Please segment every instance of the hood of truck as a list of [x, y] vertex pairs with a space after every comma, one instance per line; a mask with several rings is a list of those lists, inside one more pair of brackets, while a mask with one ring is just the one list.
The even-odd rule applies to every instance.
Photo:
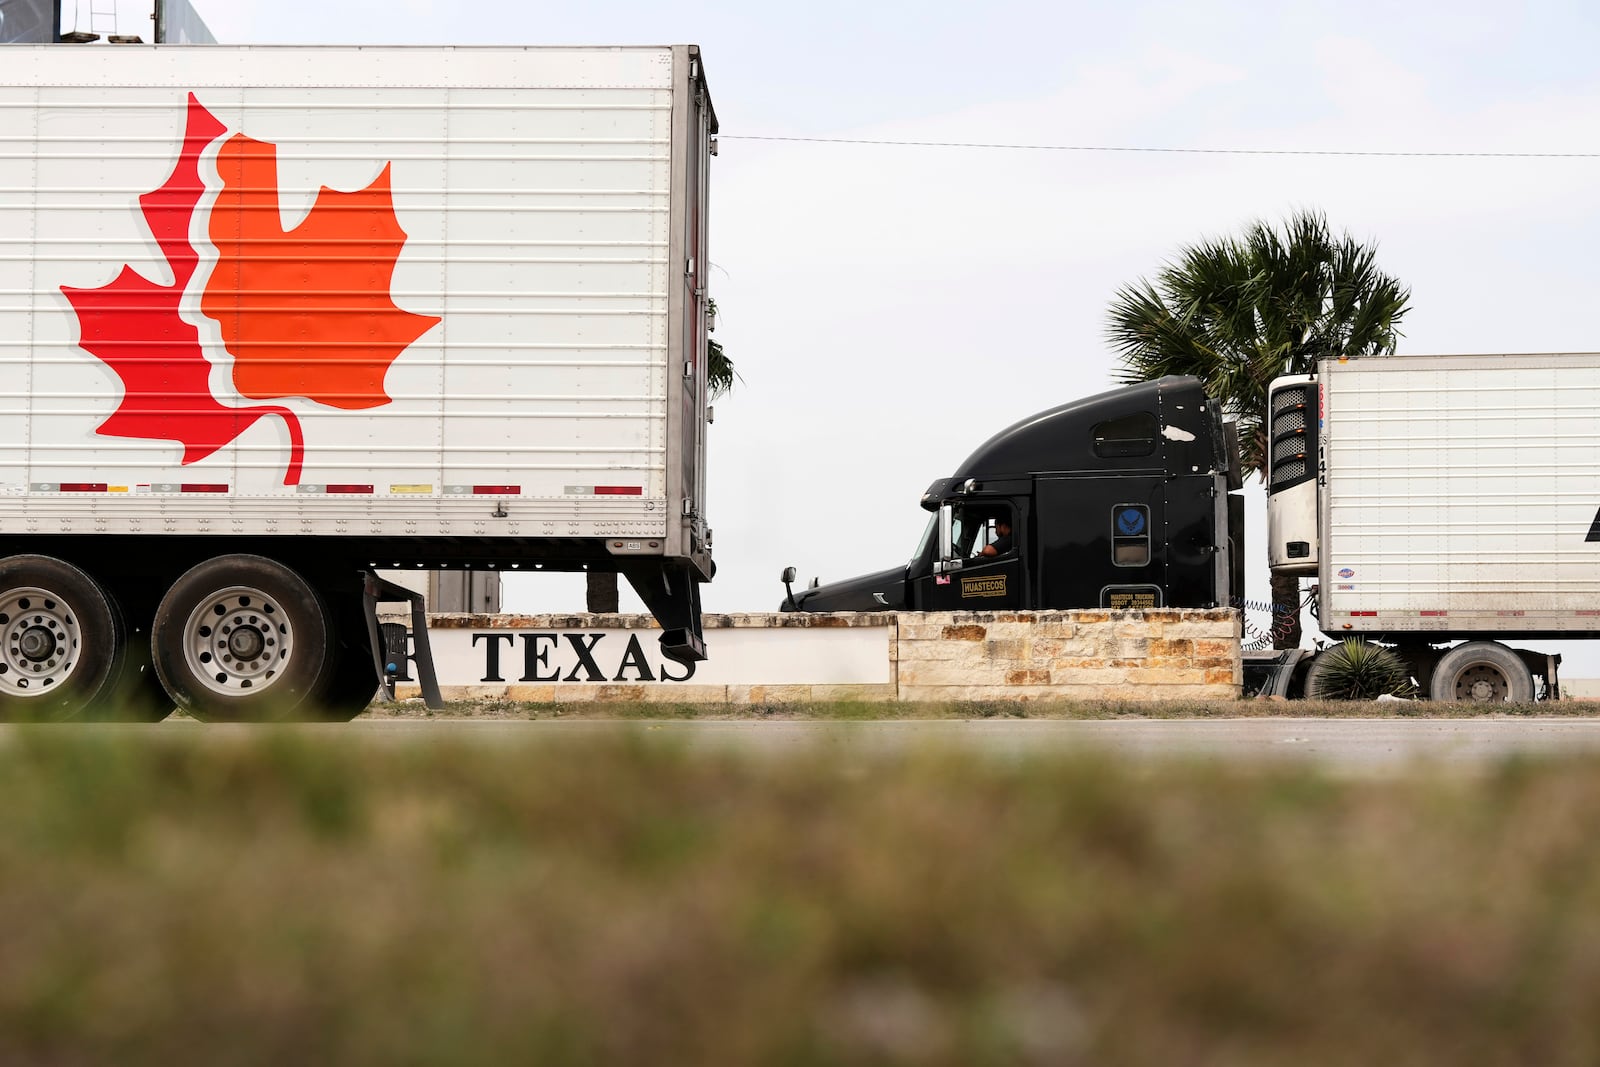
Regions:
[[[814, 612], [902, 610], [906, 602], [906, 569], [904, 565], [795, 592], [792, 607], [786, 597], [779, 610]], [[875, 597], [874, 593], [883, 595], [882, 603]]]

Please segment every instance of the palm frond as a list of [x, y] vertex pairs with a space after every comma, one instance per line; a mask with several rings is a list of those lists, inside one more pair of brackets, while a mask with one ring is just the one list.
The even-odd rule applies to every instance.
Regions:
[[742, 382], [742, 377], [738, 375], [733, 362], [725, 353], [719, 342], [712, 340], [708, 342], [707, 376], [709, 399], [715, 400], [730, 392], [735, 382]]
[[1241, 434], [1264, 419], [1268, 384], [1281, 373], [1307, 373], [1319, 358], [1393, 353], [1400, 335], [1398, 325], [1409, 308], [1410, 290], [1376, 268], [1376, 250], [1343, 234], [1335, 236], [1322, 212], [1301, 209], [1277, 228], [1261, 220], [1249, 224], [1239, 238], [1206, 239], [1183, 249], [1150, 280], [1142, 280], [1118, 289], [1108, 310], [1106, 339], [1120, 360], [1119, 380], [1133, 382], [1175, 373], [1200, 376], [1227, 411], [1241, 418]]
[[[718, 341], [709, 338], [707, 346], [707, 381], [710, 400], [715, 400], [731, 391], [735, 381], [742, 382], [731, 359]], [[716, 316], [717, 308], [715, 299], [708, 299], [708, 309], [712, 318]]]

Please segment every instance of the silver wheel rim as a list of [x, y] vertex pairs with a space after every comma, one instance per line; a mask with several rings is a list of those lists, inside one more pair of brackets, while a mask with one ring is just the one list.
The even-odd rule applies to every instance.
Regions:
[[219, 695], [234, 696], [263, 692], [279, 680], [294, 649], [294, 631], [289, 619], [275, 599], [252, 587], [236, 586], [214, 592], [199, 603], [183, 625], [183, 644], [186, 663], [193, 677], [208, 690]]
[[77, 668], [82, 639], [78, 616], [69, 603], [53, 592], [37, 587], [19, 587], [0, 593], [0, 696], [24, 699], [41, 697], [57, 691]]
[[1496, 668], [1487, 664], [1474, 664], [1458, 673], [1455, 689], [1457, 700], [1465, 702], [1503, 702], [1509, 698], [1509, 683], [1503, 674]]

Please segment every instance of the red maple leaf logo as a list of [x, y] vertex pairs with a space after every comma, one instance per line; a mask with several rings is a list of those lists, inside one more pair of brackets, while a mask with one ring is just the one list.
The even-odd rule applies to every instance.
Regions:
[[[276, 147], [237, 134], [220, 147], [217, 166], [225, 184], [210, 213], [209, 233], [220, 254], [200, 304], [205, 315], [218, 322], [225, 347], [234, 358], [234, 384], [241, 395], [256, 399], [299, 397], [341, 409], [369, 408], [389, 403], [382, 380], [398, 354], [440, 320], [403, 311], [389, 299], [394, 263], [407, 238], [393, 212], [388, 166], [368, 188], [352, 194], [322, 189], [308, 218], [287, 234], [278, 226]], [[201, 258], [189, 239], [190, 225], [205, 189], [199, 170], [200, 154], [227, 129], [190, 94], [183, 145], [171, 176], [160, 187], [138, 198], [142, 213], [174, 276], [170, 286], [151, 281], [126, 265], [112, 282], [95, 289], [60, 287], [80, 319], [80, 345], [108, 365], [125, 384], [123, 400], [97, 430], [101, 435], [175, 441], [184, 447], [183, 464], [200, 461], [231, 442], [264, 416], [282, 417], [291, 440], [284, 485], [299, 484], [304, 454], [303, 432], [295, 412], [280, 406], [230, 407], [220, 402], [209, 389], [211, 369], [196, 330], [178, 312]]]

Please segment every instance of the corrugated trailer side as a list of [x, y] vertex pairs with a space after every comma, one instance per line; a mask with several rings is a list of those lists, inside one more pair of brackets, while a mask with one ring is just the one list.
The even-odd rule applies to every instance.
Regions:
[[[24, 560], [0, 574], [0, 588], [46, 588], [36, 556], [72, 567], [79, 600], [107, 599], [134, 652], [147, 635], [162, 666], [163, 627], [185, 629], [161, 610], [190, 570], [222, 556], [267, 560], [325, 602], [327, 661], [290, 688], [279, 673], [210, 670], [197, 628], [161, 675], [180, 702], [248, 718], [276, 686], [276, 705], [318, 700], [344, 707], [371, 681], [368, 641], [350, 638], [363, 570], [372, 566], [600, 567], [625, 573], [663, 624], [669, 655], [702, 657], [697, 584], [712, 571], [704, 511], [707, 165], [716, 125], [697, 48], [60, 48], [12, 47], [0, 76], [0, 237], [0, 557]], [[38, 697], [42, 683], [78, 697], [99, 670], [34, 655], [50, 643], [0, 620], [0, 707], [82, 704]], [[231, 588], [225, 563], [199, 588]]]
[[1600, 502], [1600, 354], [1510, 354], [1461, 356], [1379, 357], [1325, 362], [1319, 370], [1322, 484], [1320, 581], [1323, 629], [1330, 631], [1413, 633], [1465, 637], [1505, 634], [1571, 636], [1600, 631], [1600, 542], [1590, 540]]

